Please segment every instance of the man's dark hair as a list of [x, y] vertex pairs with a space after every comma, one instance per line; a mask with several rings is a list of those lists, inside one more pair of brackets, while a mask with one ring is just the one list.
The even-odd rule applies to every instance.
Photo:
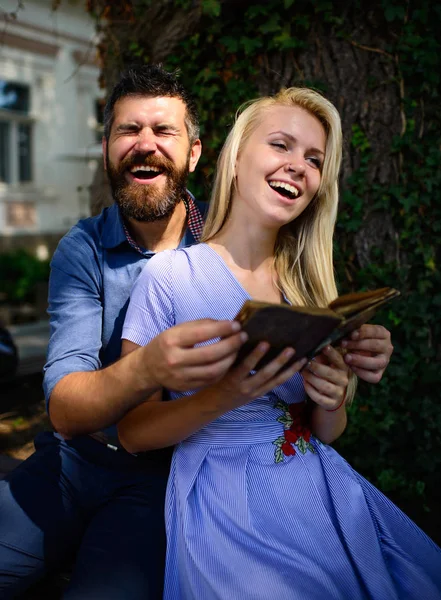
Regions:
[[176, 71], [172, 73], [164, 70], [160, 65], [132, 65], [124, 71], [108, 97], [104, 110], [104, 137], [108, 142], [114, 118], [114, 108], [117, 101], [126, 97], [173, 97], [181, 99], [186, 107], [185, 123], [191, 144], [199, 137], [199, 118], [195, 102], [192, 96], [178, 80]]

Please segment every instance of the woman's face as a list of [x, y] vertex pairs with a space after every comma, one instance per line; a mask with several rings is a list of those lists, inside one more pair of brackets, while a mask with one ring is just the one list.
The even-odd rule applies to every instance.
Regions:
[[245, 212], [252, 220], [258, 219], [265, 227], [280, 227], [298, 217], [310, 203], [319, 188], [325, 151], [326, 137], [324, 129], [318, 119], [302, 108], [277, 105], [264, 112], [258, 126], [251, 135], [240, 154], [236, 163], [237, 186], [233, 207]]

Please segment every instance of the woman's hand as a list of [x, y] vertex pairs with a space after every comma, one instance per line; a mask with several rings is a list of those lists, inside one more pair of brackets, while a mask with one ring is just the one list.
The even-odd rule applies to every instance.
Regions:
[[349, 369], [346, 365], [340, 352], [328, 345], [317, 357], [308, 364], [307, 368], [303, 369], [302, 373], [306, 393], [315, 403], [311, 416], [311, 431], [323, 442], [329, 444], [336, 440], [343, 432], [347, 423], [345, 404], [346, 393], [349, 380]]
[[287, 362], [294, 356], [295, 352], [293, 348], [287, 348], [279, 354], [276, 358], [253, 374], [250, 374], [269, 349], [269, 343], [262, 342], [236, 367], [232, 369], [213, 387], [221, 396], [226, 398], [228, 402], [234, 404], [231, 408], [242, 405], [254, 399], [264, 395], [269, 391], [287, 381], [305, 365], [308, 360], [304, 359], [296, 361], [288, 367], [284, 368]]
[[348, 339], [342, 341], [342, 347], [348, 351], [344, 358], [346, 363], [359, 378], [369, 383], [377, 383], [381, 380], [385, 370], [390, 360], [393, 350], [390, 332], [382, 326], [377, 325], [366, 324], [352, 332]]
[[314, 358], [301, 373], [304, 381], [305, 390], [309, 397], [319, 406], [328, 411], [332, 411], [343, 405], [349, 380], [349, 369], [346, 365], [342, 356], [335, 348], [328, 346], [323, 349], [322, 353]]

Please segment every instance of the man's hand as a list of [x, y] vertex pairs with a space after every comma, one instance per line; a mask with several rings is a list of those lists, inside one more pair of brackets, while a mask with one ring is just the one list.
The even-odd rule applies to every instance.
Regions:
[[[147, 375], [149, 386], [153, 380], [158, 387], [164, 387], [172, 390], [185, 391], [210, 385], [220, 380], [232, 365], [242, 344], [246, 341], [247, 335], [241, 331], [240, 323], [233, 321], [220, 321], [209, 319], [202, 319], [181, 324], [164, 331], [139, 351], [142, 355], [143, 370]], [[127, 354], [131, 350], [138, 347], [123, 339], [123, 354]], [[216, 338], [220, 338], [217, 342], [196, 347], [194, 346]]]
[[381, 379], [388, 364], [393, 351], [390, 332], [382, 326], [378, 325], [365, 324], [351, 333], [348, 339], [342, 341], [342, 347], [348, 351], [344, 358], [345, 362], [360, 379], [370, 383], [378, 383]]

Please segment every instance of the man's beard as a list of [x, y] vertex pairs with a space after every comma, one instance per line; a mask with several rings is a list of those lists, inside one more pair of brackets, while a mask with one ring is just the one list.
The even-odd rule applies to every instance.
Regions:
[[[165, 157], [159, 158], [148, 153], [138, 153], [123, 160], [117, 168], [111, 164], [107, 154], [107, 172], [113, 198], [119, 207], [123, 217], [142, 222], [151, 222], [167, 218], [171, 216], [176, 206], [182, 199], [185, 194], [189, 170], [190, 152], [183, 167], [179, 168], [170, 160]], [[145, 166], [158, 167], [167, 178], [162, 192], [155, 183], [149, 184], [141, 184], [134, 181], [128, 183], [125, 172], [136, 166]]]

